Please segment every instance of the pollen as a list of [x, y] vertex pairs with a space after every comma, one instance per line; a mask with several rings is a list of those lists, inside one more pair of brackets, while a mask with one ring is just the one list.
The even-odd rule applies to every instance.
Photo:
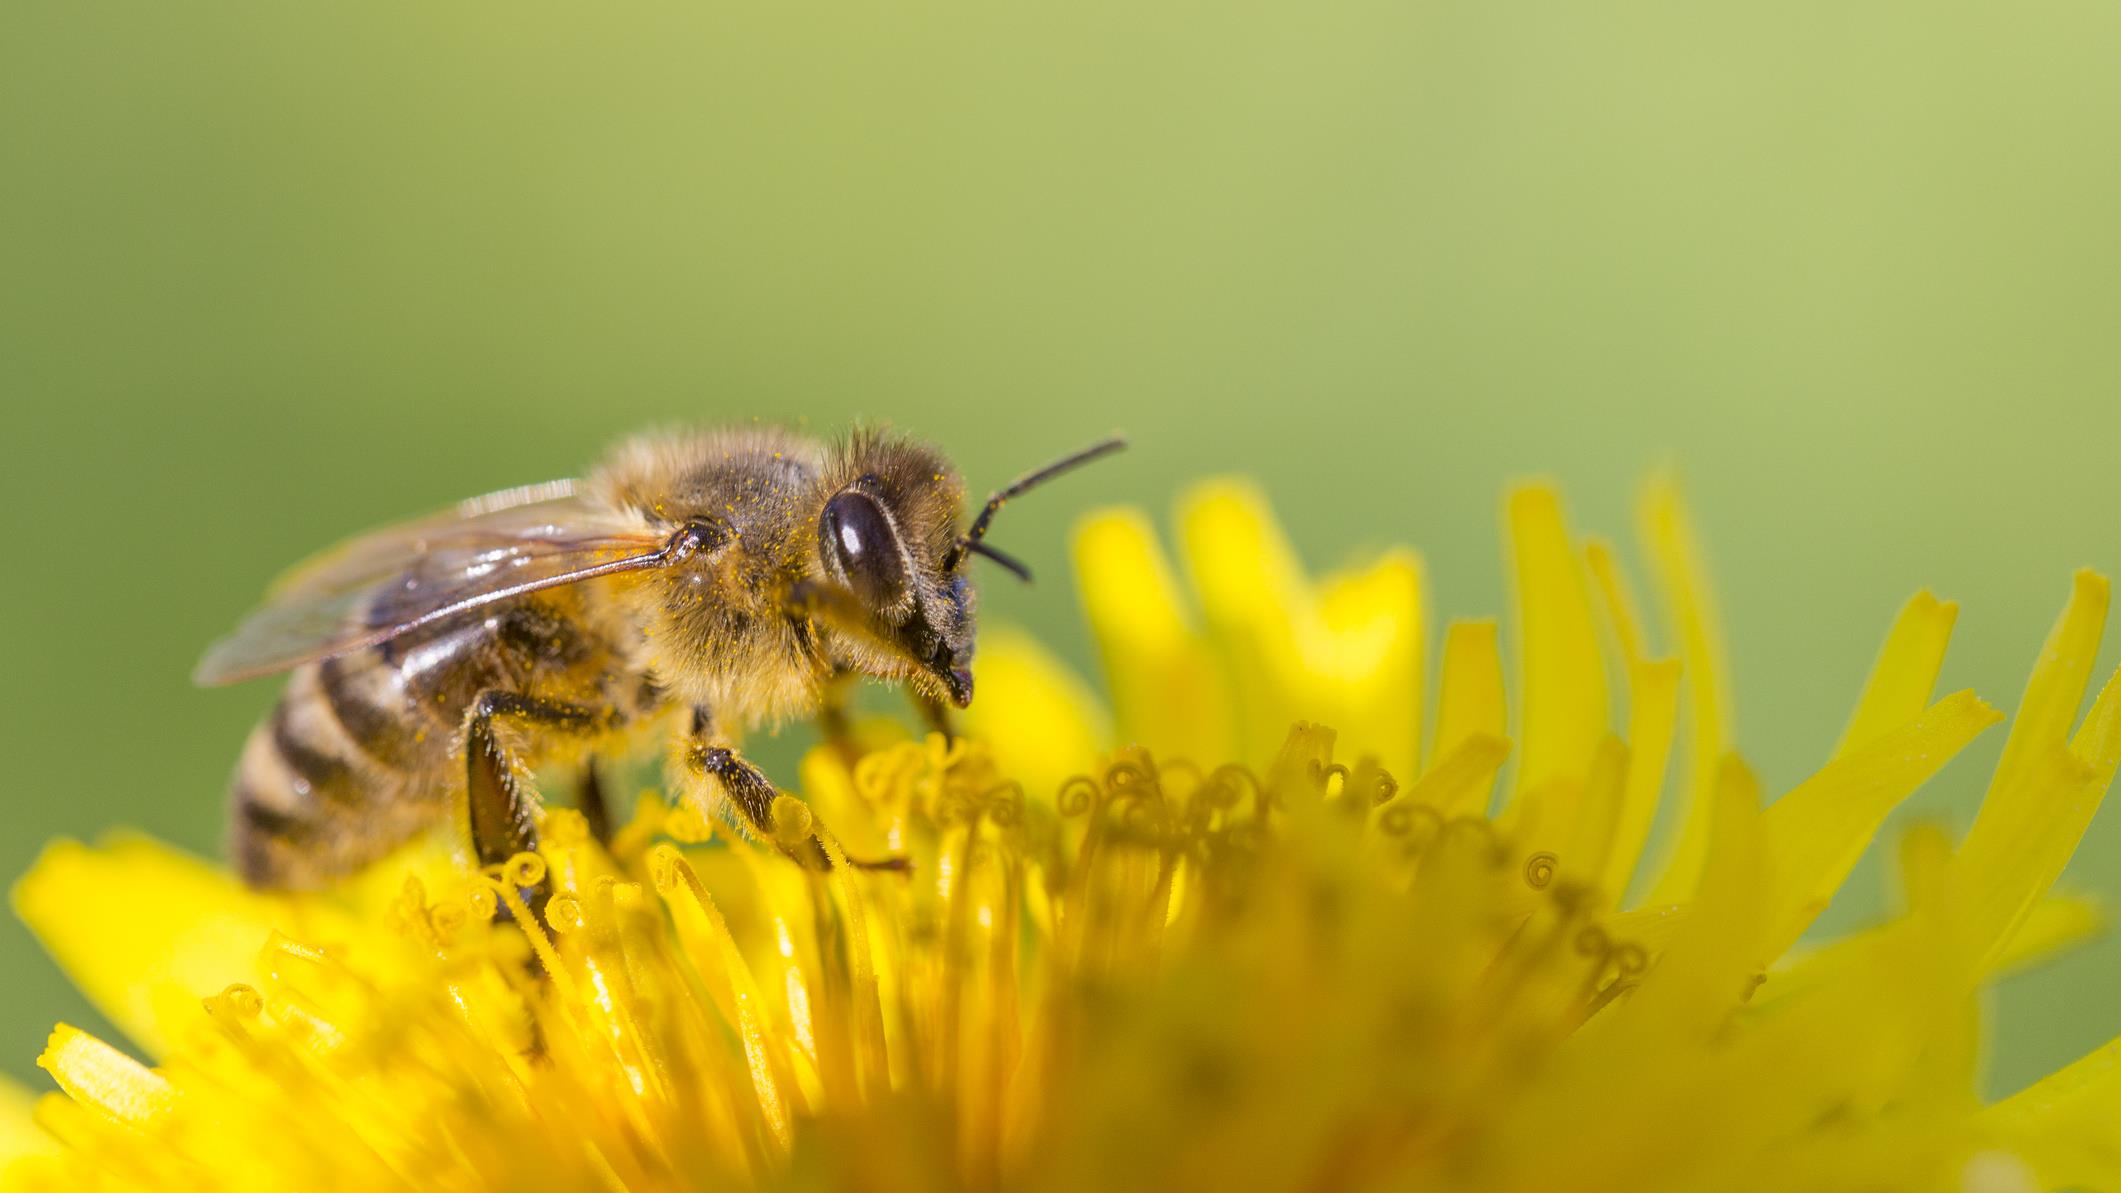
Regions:
[[408, 853], [325, 895], [261, 896], [210, 865], [139, 837], [51, 845], [13, 892], [17, 911], [126, 1040], [59, 1025], [39, 1061], [52, 1089], [0, 1095], [0, 1145], [10, 1189], [1014, 1189], [1807, 1190], [2121, 1188], [2121, 1040], [2000, 1102], [1981, 1099], [1982, 1004], [1995, 978], [2080, 943], [2101, 921], [2093, 904], [2054, 885], [2121, 762], [2121, 683], [2103, 688], [2079, 721], [2108, 607], [2107, 581], [2080, 573], [2010, 721], [1981, 812], [1957, 841], [1935, 824], [1898, 834], [1902, 884], [1894, 911], [1846, 937], [1820, 936], [1812, 923], [1901, 803], [2006, 718], [1972, 693], [1934, 691], [1955, 610], [1924, 592], [1900, 611], [1832, 753], [1792, 789], [1768, 793], [1734, 745], [1721, 621], [1678, 490], [1661, 481], [1645, 495], [1640, 526], [1663, 624], [1646, 623], [1613, 547], [1578, 535], [1550, 486], [1520, 488], [1503, 503], [1513, 615], [1431, 628], [1425, 562], [1405, 549], [1322, 579], [1306, 574], [1256, 487], [1217, 481], [1181, 501], [1175, 559], [1139, 511], [1100, 512], [1079, 528], [1074, 556], [1104, 685], [1078, 679], [1021, 633], [991, 634], [981, 656], [982, 695], [956, 738], [863, 725], [860, 750], [815, 748], [772, 808], [773, 840], [716, 832], [694, 803], [648, 791], [606, 844], [574, 812], [547, 811], [539, 851], [475, 872], [438, 846]]

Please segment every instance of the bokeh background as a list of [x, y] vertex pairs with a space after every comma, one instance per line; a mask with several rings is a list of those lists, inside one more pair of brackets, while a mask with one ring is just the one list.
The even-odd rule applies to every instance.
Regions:
[[[1234, 470], [1262, 477], [1314, 565], [1403, 539], [1427, 553], [1443, 613], [1500, 611], [1496, 495], [1507, 477], [1549, 472], [1568, 483], [1577, 525], [1626, 537], [1638, 479], [1670, 461], [1688, 478], [1732, 630], [1740, 741], [1778, 790], [1825, 757], [1897, 604], [1923, 584], [1965, 604], [1945, 680], [2009, 704], [2077, 565], [2120, 571], [2121, 7], [2081, 3], [1791, 2], [954, 2], [604, 5], [11, 0], [0, 13], [0, 516], [5, 519], [0, 873], [19, 874], [46, 838], [131, 824], [206, 852], [217, 848], [225, 772], [272, 685], [193, 691], [188, 667], [280, 566], [340, 534], [493, 488], [575, 472], [623, 431], [684, 420], [885, 418], [946, 444], [979, 486], [1119, 426], [1137, 449], [1009, 513], [1006, 541], [1050, 576], [1032, 590], [989, 584], [988, 615], [1028, 624], [1079, 665], [1090, 661], [1064, 569], [1066, 526], [1088, 503], [1127, 499], [1162, 509], [1190, 477]], [[2108, 942], [2001, 990], [1992, 1080], [2006, 1090], [2121, 1033], [2121, 945]], [[0, 929], [0, 1069], [26, 1078], [52, 1019], [94, 1020], [12, 919]], [[1910, 810], [1965, 823], [2001, 734], [1993, 733]], [[2096, 823], [2070, 880], [2121, 899], [2121, 813]], [[1844, 926], [1875, 910], [1884, 869], [1872, 858], [1829, 921]]]

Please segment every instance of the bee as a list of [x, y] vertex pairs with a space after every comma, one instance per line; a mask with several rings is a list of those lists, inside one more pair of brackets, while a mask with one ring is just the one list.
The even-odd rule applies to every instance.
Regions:
[[[861, 430], [832, 445], [776, 428], [752, 427], [635, 438], [618, 446], [586, 479], [529, 486], [474, 499], [442, 514], [360, 536], [297, 567], [271, 587], [263, 605], [201, 660], [193, 679], [210, 686], [292, 671], [273, 712], [249, 734], [231, 780], [230, 857], [247, 882], [263, 888], [312, 888], [353, 872], [455, 814], [482, 866], [536, 847], [538, 805], [527, 776], [536, 768], [574, 763], [584, 767], [583, 812], [604, 832], [594, 758], [662, 732], [679, 764], [729, 822], [772, 841], [774, 785], [734, 747], [742, 731], [793, 717], [821, 716], [830, 732], [846, 681], [864, 675], [909, 689], [935, 719], [972, 700], [976, 599], [967, 564], [979, 555], [1028, 580], [1025, 566], [984, 541], [996, 513], [1016, 495], [1124, 446], [1115, 436], [1027, 474], [994, 494], [962, 530], [963, 482], [934, 447], [887, 431]], [[815, 840], [798, 861], [828, 866]]]

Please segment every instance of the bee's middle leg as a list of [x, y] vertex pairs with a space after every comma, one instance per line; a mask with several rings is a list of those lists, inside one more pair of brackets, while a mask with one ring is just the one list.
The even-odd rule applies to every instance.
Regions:
[[542, 699], [500, 689], [488, 689], [475, 698], [468, 713], [464, 753], [467, 767], [467, 814], [474, 851], [481, 866], [504, 865], [512, 856], [537, 849], [538, 839], [532, 801], [517, 777], [517, 760], [495, 734], [496, 724], [509, 721], [541, 733], [563, 736], [585, 736], [609, 727], [611, 716], [590, 707]]

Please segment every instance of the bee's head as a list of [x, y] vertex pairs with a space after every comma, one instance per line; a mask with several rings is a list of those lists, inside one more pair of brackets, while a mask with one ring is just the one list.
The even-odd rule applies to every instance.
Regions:
[[837, 619], [843, 651], [859, 669], [880, 677], [907, 680], [935, 698], [964, 706], [972, 695], [971, 661], [975, 631], [972, 595], [964, 577], [945, 565], [945, 557], [955, 539], [964, 486], [943, 456], [921, 443], [865, 433], [846, 445], [834, 471], [841, 479], [824, 501], [816, 526], [821, 573], [850, 599], [866, 626], [847, 626], [845, 616]]
[[1120, 447], [1120, 440], [1110, 440], [1029, 475], [993, 496], [968, 530], [959, 530], [964, 486], [955, 471], [936, 450], [915, 442], [877, 433], [861, 433], [845, 446], [832, 473], [838, 479], [827, 495], [818, 518], [817, 533], [821, 573], [859, 607], [864, 632], [842, 632], [843, 648], [857, 668], [879, 677], [907, 680], [932, 697], [964, 707], [972, 700], [973, 680], [970, 668], [975, 642], [975, 595], [965, 570], [973, 554], [992, 558], [1028, 580], [1022, 565], [982, 543], [988, 524], [1004, 502], [1051, 476]]

